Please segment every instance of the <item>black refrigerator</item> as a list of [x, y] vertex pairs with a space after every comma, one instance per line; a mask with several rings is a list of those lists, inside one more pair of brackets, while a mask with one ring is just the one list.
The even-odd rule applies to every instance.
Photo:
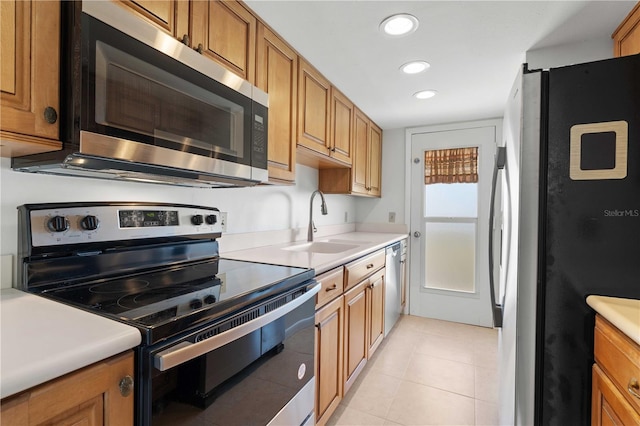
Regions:
[[591, 370], [594, 362], [593, 345], [595, 314], [585, 301], [588, 294], [640, 299], [640, 55], [626, 57], [545, 70], [529, 71], [525, 65], [516, 79], [505, 112], [502, 147], [498, 148], [505, 160], [497, 180], [502, 195], [494, 205], [502, 210], [501, 223], [491, 225], [500, 228], [498, 283], [495, 313], [502, 313], [500, 335], [500, 424], [533, 425], [589, 425], [591, 416]]

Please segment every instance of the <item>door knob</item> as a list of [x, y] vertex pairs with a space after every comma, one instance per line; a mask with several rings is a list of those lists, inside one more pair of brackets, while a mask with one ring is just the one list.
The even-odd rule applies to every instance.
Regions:
[[417, 238], [421, 237], [421, 233], [419, 231], [415, 231], [413, 235], [413, 236]]

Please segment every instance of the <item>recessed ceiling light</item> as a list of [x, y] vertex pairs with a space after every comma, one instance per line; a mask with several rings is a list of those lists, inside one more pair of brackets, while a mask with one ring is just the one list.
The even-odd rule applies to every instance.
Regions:
[[434, 97], [437, 93], [437, 91], [433, 90], [425, 90], [423, 91], [415, 92], [413, 96], [418, 99], [428, 99]]
[[422, 72], [430, 68], [430, 64], [424, 61], [414, 61], [405, 64], [400, 67], [401, 71], [407, 74], [414, 74]]
[[408, 34], [414, 31], [418, 28], [419, 23], [416, 17], [408, 14], [396, 14], [384, 19], [381, 23], [379, 28], [386, 34], [392, 36], [400, 36]]

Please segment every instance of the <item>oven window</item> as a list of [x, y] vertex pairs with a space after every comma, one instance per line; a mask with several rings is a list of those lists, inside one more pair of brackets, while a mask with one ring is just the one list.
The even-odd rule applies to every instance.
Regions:
[[[151, 407], [152, 425], [264, 425], [270, 422], [314, 378], [314, 297], [295, 310], [259, 329], [213, 351], [162, 373], [153, 369]], [[313, 410], [313, 392], [306, 404], [310, 411], [302, 418], [295, 421], [300, 425]]]
[[156, 145], [178, 150], [186, 150], [208, 156], [224, 154], [237, 158], [244, 157], [244, 121], [245, 111], [243, 107], [135, 57], [99, 40], [96, 43], [95, 62], [95, 122], [99, 124], [152, 137]]

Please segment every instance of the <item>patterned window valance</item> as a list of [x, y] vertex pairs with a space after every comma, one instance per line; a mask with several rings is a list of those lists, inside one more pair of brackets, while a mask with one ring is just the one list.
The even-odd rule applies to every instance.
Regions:
[[440, 150], [425, 151], [425, 184], [448, 183], [478, 183], [478, 147], [471, 147], [469, 148], [446, 149]]

